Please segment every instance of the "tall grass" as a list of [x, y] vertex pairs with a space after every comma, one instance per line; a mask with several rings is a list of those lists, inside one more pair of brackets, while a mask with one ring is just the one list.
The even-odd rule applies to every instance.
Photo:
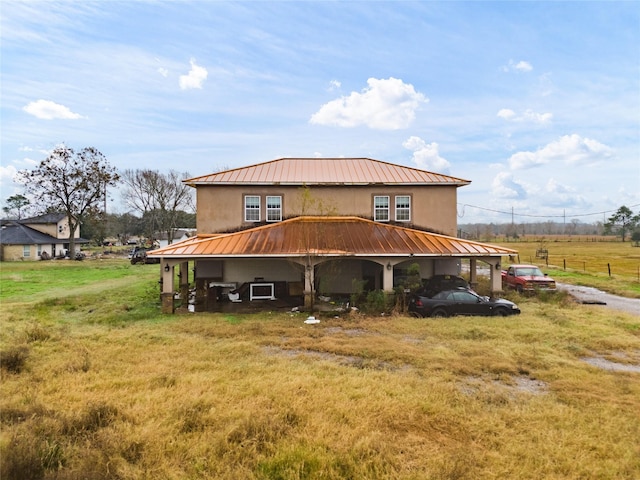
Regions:
[[[88, 281], [57, 300], [43, 287], [41, 300], [3, 304], [0, 353], [22, 351], [19, 369], [0, 369], [0, 478], [69, 479], [245, 478], [250, 479], [493, 479], [498, 478], [631, 479], [640, 477], [640, 416], [640, 374], [631, 367], [640, 366], [640, 319], [623, 313], [571, 303], [567, 297], [517, 298], [524, 313], [518, 317], [429, 319], [351, 315], [320, 317], [321, 324], [305, 325], [306, 315], [293, 313], [160, 315], [155, 271], [129, 276], [126, 290], [118, 283], [101, 282], [99, 294]], [[629, 371], [604, 370], [583, 361], [587, 357], [629, 367]]]

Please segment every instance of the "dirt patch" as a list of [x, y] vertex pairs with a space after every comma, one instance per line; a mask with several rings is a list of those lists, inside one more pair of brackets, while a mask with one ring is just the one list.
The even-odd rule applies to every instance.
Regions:
[[490, 391], [512, 398], [519, 394], [539, 395], [547, 393], [549, 387], [545, 382], [525, 376], [516, 376], [501, 380], [484, 378], [484, 377], [469, 376], [462, 381], [459, 385], [460, 391], [466, 395], [473, 396], [485, 394]]
[[615, 362], [599, 356], [597, 357], [582, 357], [581, 360], [591, 365], [605, 370], [617, 372], [629, 372], [640, 373], [640, 364], [632, 364]]

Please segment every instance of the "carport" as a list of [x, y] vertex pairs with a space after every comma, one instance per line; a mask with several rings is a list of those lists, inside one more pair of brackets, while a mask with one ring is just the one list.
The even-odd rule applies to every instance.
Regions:
[[175, 271], [177, 267], [181, 294], [184, 299], [190, 289], [189, 262], [194, 262], [193, 280], [196, 288], [196, 297], [203, 295], [207, 285], [230, 289], [242, 285], [271, 286], [271, 290], [255, 288], [263, 296], [275, 295], [276, 284], [299, 285], [306, 309], [312, 306], [317, 284], [316, 275], [323, 275], [323, 269], [338, 261], [347, 266], [342, 275], [336, 274], [335, 285], [346, 285], [349, 281], [369, 276], [380, 290], [391, 293], [394, 287], [394, 273], [414, 263], [418, 264], [424, 278], [437, 274], [457, 274], [461, 258], [470, 259], [470, 283], [477, 282], [477, 261], [490, 265], [491, 290], [495, 292], [501, 290], [501, 260], [503, 256], [518, 255], [515, 250], [356, 217], [302, 216], [233, 233], [201, 235], [149, 252], [147, 256], [160, 259], [163, 313], [174, 313]]

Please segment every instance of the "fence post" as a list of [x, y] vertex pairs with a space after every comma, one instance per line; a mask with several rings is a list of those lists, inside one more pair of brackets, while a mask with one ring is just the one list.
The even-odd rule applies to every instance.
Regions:
[[607, 264], [608, 268], [608, 274], [610, 278], [611, 276], [611, 267], [609, 263]]
[[566, 259], [563, 259], [563, 268], [565, 272], [566, 270]]

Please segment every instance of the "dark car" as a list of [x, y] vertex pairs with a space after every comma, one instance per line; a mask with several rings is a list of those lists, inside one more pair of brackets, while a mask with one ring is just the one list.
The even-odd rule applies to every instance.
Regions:
[[138, 263], [145, 264], [155, 264], [160, 263], [160, 258], [149, 258], [147, 255], [147, 249], [138, 249], [132, 256], [130, 262], [133, 266]]
[[419, 295], [413, 295], [410, 299], [408, 309], [413, 316], [424, 317], [446, 317], [455, 315], [494, 316], [504, 316], [520, 314], [520, 310], [516, 304], [504, 299], [482, 296], [470, 290], [459, 288], [461, 289], [448, 290], [440, 292], [431, 297], [427, 297]]
[[435, 275], [428, 279], [423, 281], [423, 285], [416, 293], [423, 296], [431, 297], [438, 293], [446, 290], [463, 289], [471, 289], [468, 283], [464, 278], [454, 275], [443, 274], [441, 275]]

